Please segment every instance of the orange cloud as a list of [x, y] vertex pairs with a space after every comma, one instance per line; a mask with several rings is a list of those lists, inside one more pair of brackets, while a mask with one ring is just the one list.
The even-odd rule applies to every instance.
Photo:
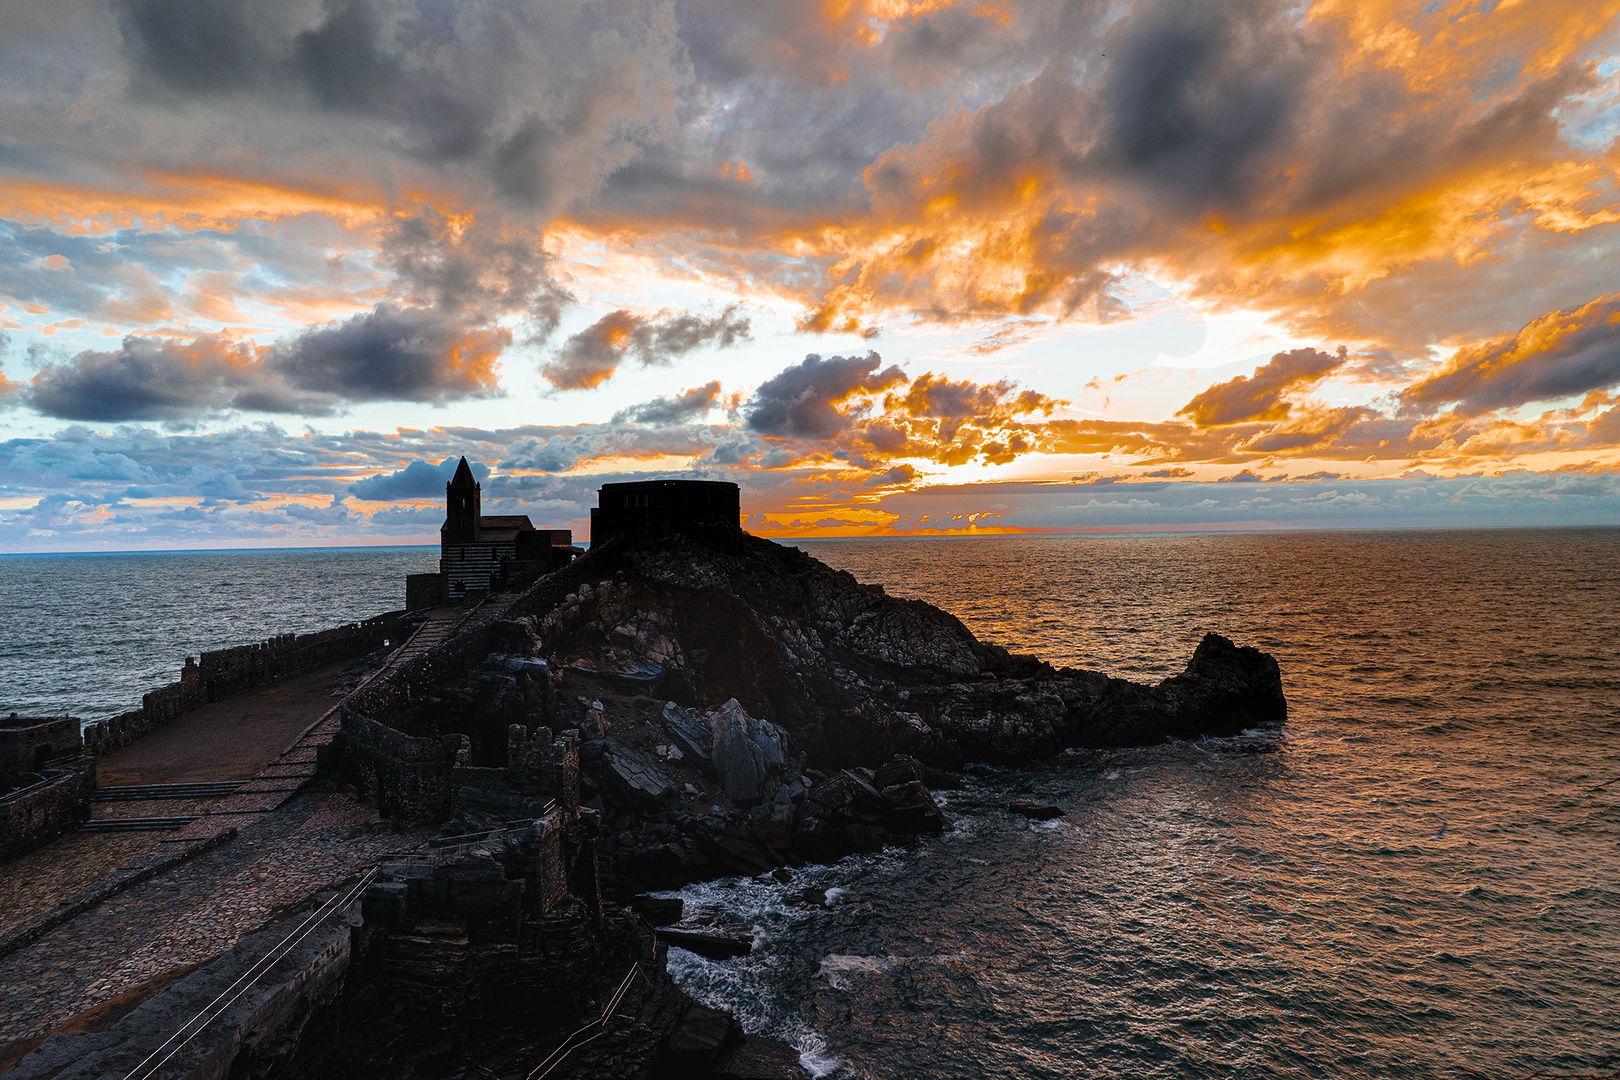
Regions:
[[1253, 377], [1240, 376], [1202, 392], [1176, 414], [1189, 416], [1198, 427], [1206, 427], [1261, 420], [1283, 420], [1293, 408], [1284, 395], [1315, 385], [1346, 361], [1346, 350], [1342, 345], [1337, 355], [1307, 348], [1276, 354], [1267, 364], [1255, 370]]
[[147, 228], [210, 229], [229, 231], [246, 221], [275, 221], [308, 214], [325, 215], [349, 227], [364, 225], [387, 213], [391, 202], [381, 191], [323, 181], [148, 171], [120, 186], [76, 184], [0, 174], [0, 217], [21, 221], [49, 221], [71, 234], [107, 232], [140, 224]]
[[1401, 392], [1401, 399], [1411, 406], [1433, 407], [1446, 402], [1457, 402], [1459, 411], [1471, 414], [1532, 402], [1593, 393], [1620, 385], [1620, 293], [1595, 300], [1581, 307], [1547, 313], [1511, 335], [1504, 335], [1459, 350], [1443, 368], [1430, 374]]

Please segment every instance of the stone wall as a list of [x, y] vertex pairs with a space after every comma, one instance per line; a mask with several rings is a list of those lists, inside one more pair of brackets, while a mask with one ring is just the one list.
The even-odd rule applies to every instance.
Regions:
[[[242, 939], [234, 948], [155, 995], [102, 1032], [54, 1033], [6, 1074], [9, 1080], [98, 1080], [129, 1075], [179, 1045], [157, 1076], [209, 1080], [265, 1075], [255, 1068], [280, 1060], [303, 1040], [316, 1041], [351, 964], [353, 933], [340, 913], [305, 931], [303, 912], [269, 929]], [[166, 1042], [204, 1010], [222, 1005], [219, 1015], [191, 1040]], [[264, 957], [275, 950], [286, 954], [255, 980], [242, 979]]]
[[360, 622], [302, 635], [282, 635], [259, 643], [202, 653], [198, 676], [207, 701], [214, 701], [328, 664], [361, 656], [381, 648], [386, 641], [398, 645], [410, 632], [402, 610], [383, 614]]
[[407, 574], [406, 581], [406, 611], [412, 611], [433, 608], [447, 603], [447, 589], [444, 575], [440, 573]]
[[442, 822], [450, 817], [452, 802], [452, 773], [461, 754], [465, 736], [420, 737], [401, 732], [367, 716], [346, 703], [340, 709], [341, 725], [330, 746], [321, 753], [321, 772], [335, 772], [358, 790], [362, 799], [375, 805], [383, 815], [414, 822]]
[[18, 785], [21, 774], [36, 773], [49, 761], [75, 753], [81, 748], [79, 719], [70, 717], [21, 717], [14, 714], [7, 718], [0, 718], [0, 791]]
[[94, 760], [87, 758], [54, 771], [46, 780], [0, 797], [0, 864], [9, 861], [48, 842], [57, 836], [73, 830], [78, 822], [88, 820], [90, 816], [89, 797], [97, 785]]

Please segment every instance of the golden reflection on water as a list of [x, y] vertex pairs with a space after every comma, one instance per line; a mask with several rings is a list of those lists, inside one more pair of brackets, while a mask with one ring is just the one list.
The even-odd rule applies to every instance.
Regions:
[[[729, 967], [672, 954], [688, 986], [817, 1051], [816, 1062], [867, 1076], [1460, 1076], [1596, 1071], [1620, 1048], [1620, 793], [1592, 787], [1620, 772], [1620, 530], [804, 541], [799, 546], [863, 579], [955, 611], [978, 635], [1060, 662], [1148, 680], [1176, 673], [1206, 629], [1277, 654], [1292, 708], [1286, 731], [1227, 740], [1071, 756], [1023, 770], [984, 770], [946, 800], [957, 829], [939, 840], [805, 872], [809, 884], [844, 888], [846, 900], [827, 912], [790, 903], [798, 887], [756, 882], [689, 889], [691, 902], [749, 920], [763, 937], [756, 955]], [[1036, 826], [1003, 810], [1015, 795], [1059, 802], [1070, 816]]]

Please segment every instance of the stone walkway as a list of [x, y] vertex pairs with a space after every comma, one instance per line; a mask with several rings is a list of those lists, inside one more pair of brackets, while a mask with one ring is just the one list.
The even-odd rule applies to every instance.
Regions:
[[[164, 833], [72, 834], [0, 871], [0, 928], [13, 929], [49, 912], [61, 900], [133, 867], [153, 867], [181, 852], [202, 851], [152, 878], [111, 896], [0, 958], [0, 1058], [8, 1044], [37, 1037], [86, 1010], [132, 991], [177, 968], [209, 960], [308, 895], [363, 872], [385, 854], [419, 849], [436, 830], [430, 827], [403, 834], [372, 809], [347, 796], [302, 789], [315, 775], [317, 749], [330, 742], [340, 723], [335, 700], [316, 698], [312, 681], [296, 694], [297, 709], [319, 702], [324, 709], [280, 755], [269, 760], [236, 792], [223, 798], [97, 804], [97, 817], [200, 816], [182, 829]], [[187, 743], [177, 739], [122, 760], [120, 782], [171, 782], [182, 777], [152, 776], [152, 762], [194, 774], [223, 735], [209, 732], [195, 761], [183, 761]], [[454, 608], [427, 621], [393, 660], [420, 654], [472, 613]], [[231, 727], [231, 718], [222, 713], [214, 719]], [[146, 760], [144, 772], [125, 767]]]
[[[103, 877], [123, 868], [141, 864], [155, 855], [166, 833], [152, 832], [104, 834], [72, 833], [0, 867], [0, 934], [44, 913]], [[103, 818], [169, 815], [180, 816], [200, 813], [216, 800], [164, 800], [96, 805], [95, 815]]]
[[137, 987], [174, 968], [210, 959], [312, 892], [358, 874], [384, 854], [419, 846], [426, 836], [398, 834], [371, 809], [345, 795], [306, 792], [275, 813], [259, 817], [232, 840], [106, 901], [0, 961], [0, 1045], [42, 1034], [79, 1013]]
[[337, 663], [205, 705], [173, 720], [127, 746], [112, 751], [97, 760], [98, 782], [101, 786], [237, 780], [252, 777], [338, 700], [328, 688], [349, 663]]

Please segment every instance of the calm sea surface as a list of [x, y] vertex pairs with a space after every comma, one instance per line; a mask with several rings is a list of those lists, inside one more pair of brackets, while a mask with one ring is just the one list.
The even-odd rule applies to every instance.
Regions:
[[277, 634], [316, 631], [404, 607], [404, 575], [437, 570], [437, 547], [372, 548], [0, 556], [0, 713], [77, 716], [88, 722], [140, 706], [140, 695], [178, 679], [184, 656], [258, 641]]
[[[1284, 732], [1131, 751], [1076, 753], [1030, 769], [975, 769], [965, 790], [943, 793], [954, 830], [911, 847], [804, 870], [791, 885], [741, 879], [686, 889], [688, 906], [755, 927], [754, 954], [721, 965], [672, 949], [671, 966], [690, 991], [798, 1044], [818, 1073], [862, 1077], [1508, 1077], [1620, 1071], [1620, 781], [1620, 726], [1620, 529], [1072, 537], [801, 542], [813, 554], [862, 578], [955, 611], [979, 636], [1064, 663], [1152, 681], [1177, 672], [1207, 629], [1277, 655], [1292, 711]], [[107, 715], [174, 677], [182, 655], [399, 607], [404, 573], [433, 568], [431, 548], [171, 555], [0, 558], [0, 707]], [[1058, 803], [1070, 816], [1038, 825], [1004, 812], [1017, 795]], [[833, 889], [830, 910], [793, 902], [805, 886]]]

